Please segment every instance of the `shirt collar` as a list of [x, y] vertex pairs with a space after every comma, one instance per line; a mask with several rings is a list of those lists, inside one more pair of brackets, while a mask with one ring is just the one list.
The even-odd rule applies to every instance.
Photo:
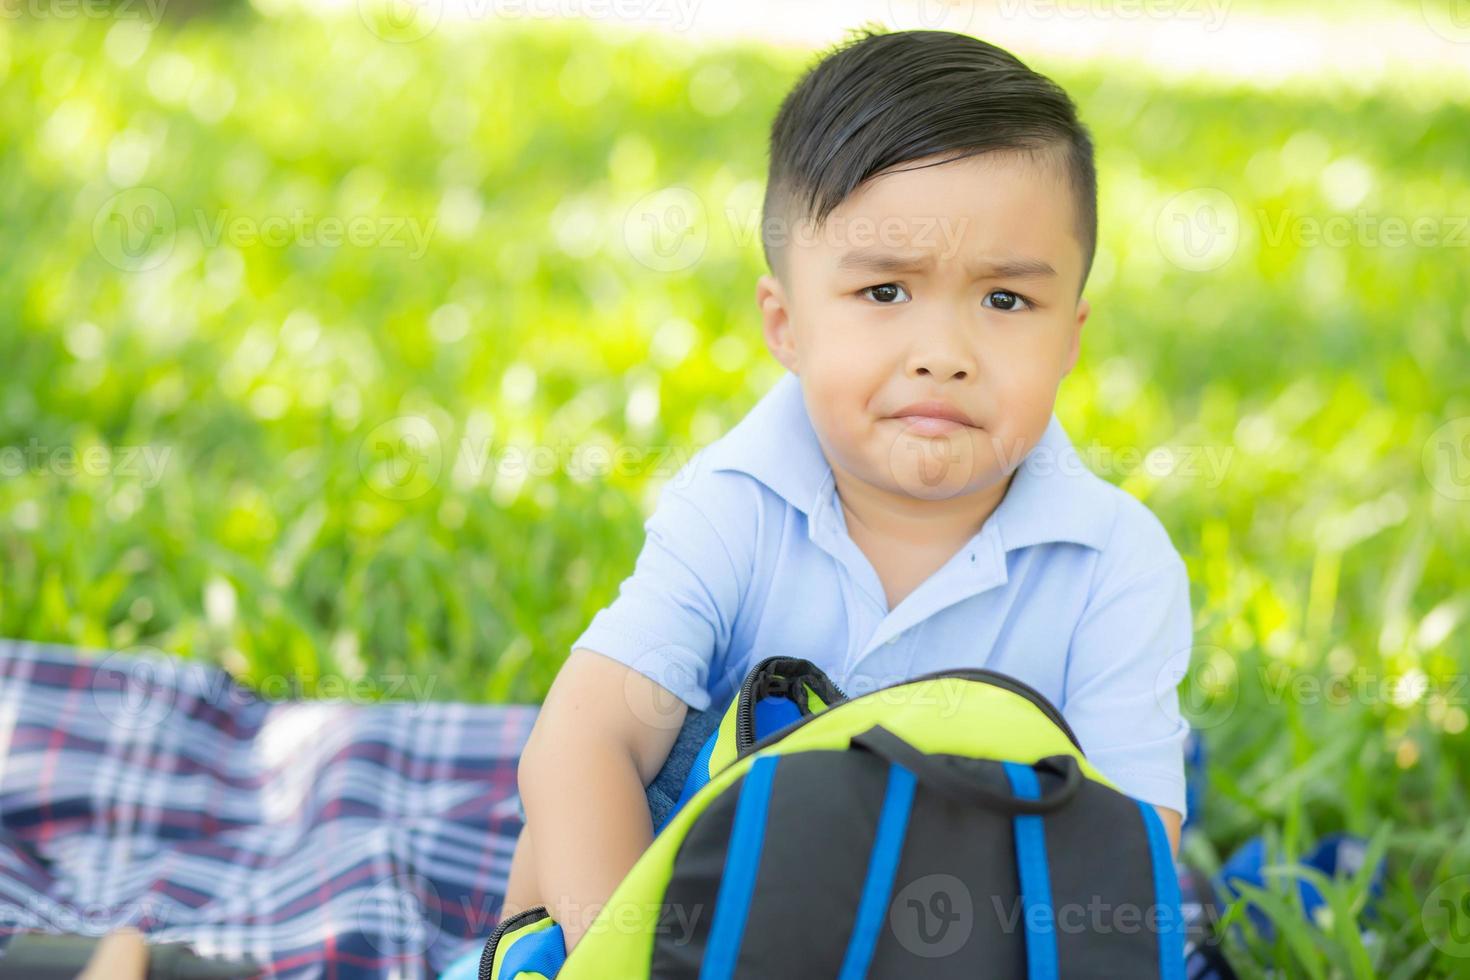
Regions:
[[[1101, 550], [1108, 534], [1110, 504], [1103, 491], [1108, 486], [1085, 466], [1054, 413], [1041, 439], [1018, 468], [1004, 498], [983, 527], [981, 534], [995, 527], [1004, 551], [1050, 542], [1072, 542]], [[832, 473], [807, 413], [798, 377], [788, 370], [731, 430], [707, 448], [708, 465], [714, 470], [735, 470], [752, 476], [809, 518], [820, 508], [822, 494], [831, 493]]]

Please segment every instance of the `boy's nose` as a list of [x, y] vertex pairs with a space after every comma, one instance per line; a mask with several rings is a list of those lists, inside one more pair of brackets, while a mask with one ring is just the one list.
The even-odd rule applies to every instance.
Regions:
[[921, 365], [916, 372], [919, 376], [935, 378], [939, 380], [963, 380], [969, 375], [965, 368], [957, 368], [949, 370], [941, 366], [934, 369]]
[[909, 372], [914, 376], [941, 381], [966, 379], [974, 374], [976, 367], [973, 357], [951, 341], [936, 339], [917, 347], [911, 354], [909, 360]]
[[966, 380], [975, 377], [979, 368], [971, 337], [967, 336], [967, 320], [963, 317], [936, 316], [916, 325], [908, 340], [906, 373], [911, 377], [942, 382], [953, 380]]

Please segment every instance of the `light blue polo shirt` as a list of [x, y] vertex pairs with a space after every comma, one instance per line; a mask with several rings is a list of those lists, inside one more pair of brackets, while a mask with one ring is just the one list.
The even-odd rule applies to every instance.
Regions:
[[574, 643], [620, 661], [655, 681], [695, 709], [725, 706], [752, 664], [771, 655], [802, 657], [822, 668], [849, 697], [944, 667], [983, 667], [1006, 673], [1035, 687], [1061, 710], [1091, 761], [1130, 796], [1186, 814], [1183, 745], [1190, 727], [1180, 714], [1175, 687], [1189, 664], [1193, 621], [1186, 568], [1159, 519], [1137, 499], [1087, 470], [1055, 416], [1016, 473], [1004, 498], [978, 532], [944, 565], [890, 610], [880, 578], [850, 537], [831, 471], [806, 412], [798, 378], [788, 371], [726, 435], [698, 451], [661, 489], [635, 568]]

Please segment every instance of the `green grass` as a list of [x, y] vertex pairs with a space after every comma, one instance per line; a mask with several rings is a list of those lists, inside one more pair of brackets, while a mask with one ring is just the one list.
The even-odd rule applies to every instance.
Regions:
[[[768, 121], [805, 57], [756, 47], [712, 48], [529, 23], [384, 44], [356, 22], [241, 18], [166, 25], [145, 48], [107, 21], [0, 22], [0, 359], [0, 464], [0, 635], [116, 649], [152, 647], [221, 663], [251, 683], [353, 678], [391, 697], [395, 676], [413, 674], [439, 699], [538, 701], [576, 636], [631, 568], [659, 479], [735, 422], [780, 372], [759, 341], [752, 299], [760, 248], [723, 218], [758, 206]], [[1328, 101], [1236, 91], [1165, 90], [1146, 79], [1040, 65], [1073, 92], [1100, 145], [1102, 237], [1081, 366], [1063, 385], [1058, 411], [1079, 448], [1215, 452], [1224, 475], [1106, 468], [1162, 518], [1192, 570], [1199, 648], [1185, 694], [1213, 762], [1200, 859], [1208, 863], [1265, 828], [1289, 861], [1323, 833], [1346, 828], [1385, 848], [1391, 870], [1375, 944], [1364, 948], [1350, 922], [1363, 897], [1351, 882], [1333, 888], [1337, 921], [1308, 933], [1281, 883], [1267, 897], [1284, 936], [1230, 946], [1241, 971], [1320, 977], [1453, 975], [1468, 962], [1433, 945], [1447, 927], [1424, 912], [1431, 890], [1470, 872], [1466, 822], [1470, 508], [1427, 442], [1442, 425], [1470, 415], [1470, 244], [1325, 246], [1269, 237], [1283, 215], [1430, 218], [1446, 240], [1470, 209], [1470, 106], [1446, 101]], [[711, 218], [703, 257], [675, 272], [648, 268], [624, 242], [624, 214], [646, 192], [675, 183], [696, 191]], [[1220, 267], [1196, 273], [1169, 263], [1154, 231], [1165, 200], [1200, 186], [1223, 190], [1242, 216], [1240, 246]], [[421, 254], [386, 233], [375, 245], [208, 241], [221, 218], [255, 223], [300, 212], [315, 221], [370, 216], [433, 229]], [[132, 184], [157, 189], [176, 215], [154, 269], [111, 246], [108, 198]], [[635, 454], [610, 474], [579, 476], [556, 464], [522, 479], [495, 469], [507, 447], [627, 447]], [[125, 456], [73, 474], [62, 447], [151, 452], [158, 473]], [[420, 469], [401, 487], [384, 459], [383, 445], [419, 458]], [[1422, 679], [1425, 696], [1390, 696], [1399, 678]], [[487, 466], [455, 464], [466, 438]]]

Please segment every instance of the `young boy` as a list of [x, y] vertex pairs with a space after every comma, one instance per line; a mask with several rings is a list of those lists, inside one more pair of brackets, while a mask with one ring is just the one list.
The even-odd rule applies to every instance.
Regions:
[[664, 486], [634, 571], [578, 639], [547, 695], [517, 771], [526, 822], [514, 854], [503, 915], [541, 903], [561, 925], [569, 951], [651, 839], [657, 812], [676, 796], [693, 755], [753, 662], [775, 653], [811, 659], [851, 696], [943, 667], [984, 666], [1024, 679], [1060, 707], [1091, 761], [1126, 792], [1159, 808], [1175, 852], [1186, 800], [1182, 748], [1188, 730], [1165, 666], [1188, 655], [1193, 631], [1186, 568], [1158, 519], [1136, 499], [1083, 468], [1052, 410], [1059, 383], [1075, 364], [1089, 304], [1082, 296], [1096, 242], [1096, 182], [1091, 141], [1067, 94], [1009, 54], [974, 38], [945, 31], [863, 33], [819, 62], [787, 96], [772, 127], [763, 234], [768, 267], [756, 290], [766, 346], [788, 371], [729, 433], [700, 452]]

